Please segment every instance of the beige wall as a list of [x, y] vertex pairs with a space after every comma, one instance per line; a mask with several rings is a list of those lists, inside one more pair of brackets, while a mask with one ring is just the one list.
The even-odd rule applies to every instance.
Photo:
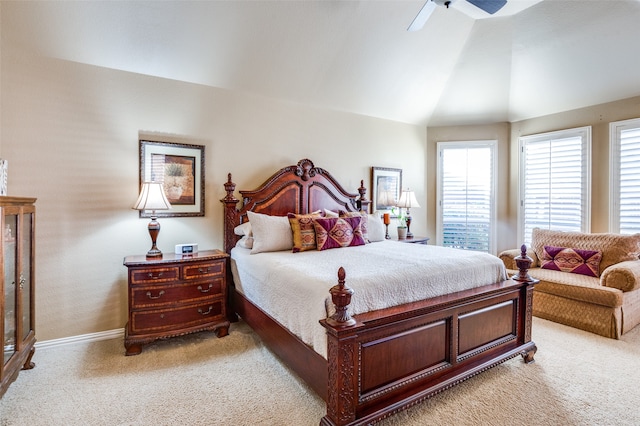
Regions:
[[[2, 44], [0, 41], [0, 82], [2, 79]], [[0, 117], [2, 117], [2, 86], [0, 83]], [[0, 120], [0, 155], [2, 151], [2, 124]], [[0, 4], [0, 24], [2, 21], [2, 7]], [[0, 37], [1, 35], [1, 30], [0, 32]]]
[[[159, 249], [169, 253], [177, 243], [197, 242], [202, 249], [222, 247], [222, 211], [223, 185], [230, 171], [239, 189], [252, 189], [278, 168], [307, 157], [333, 174], [347, 189], [355, 192], [362, 178], [369, 188], [370, 166], [403, 168], [405, 185], [413, 187], [420, 202], [424, 203], [424, 182], [426, 129], [417, 126], [272, 100], [223, 90], [31, 55], [12, 45], [3, 32], [1, 87], [2, 158], [9, 159], [9, 195], [37, 196], [37, 337], [40, 341], [120, 328], [124, 327], [127, 315], [126, 268], [121, 264], [125, 255], [146, 253], [150, 246], [146, 219], [138, 219], [138, 212], [131, 209], [138, 193], [138, 136], [160, 135], [162, 139], [205, 145], [206, 217], [160, 219], [162, 229], [158, 241]], [[426, 222], [416, 209], [412, 229], [419, 234], [426, 232]]]

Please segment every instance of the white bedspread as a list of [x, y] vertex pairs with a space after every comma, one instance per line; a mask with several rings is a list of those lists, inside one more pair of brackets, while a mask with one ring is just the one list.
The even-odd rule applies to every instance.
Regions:
[[237, 289], [248, 299], [289, 329], [317, 352], [326, 358], [326, 330], [317, 322], [335, 312], [329, 293], [330, 288], [338, 283], [337, 272], [340, 266], [345, 268], [347, 285], [355, 291], [349, 311], [352, 315], [446, 294], [497, 282], [506, 279], [506, 272], [502, 261], [497, 257], [482, 253], [425, 245], [384, 241], [361, 246], [299, 253], [277, 252], [250, 254], [250, 250], [236, 247], [231, 252], [233, 274]]

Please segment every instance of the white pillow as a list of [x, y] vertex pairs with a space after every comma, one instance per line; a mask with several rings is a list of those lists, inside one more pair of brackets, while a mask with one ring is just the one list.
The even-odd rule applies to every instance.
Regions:
[[245, 235], [240, 239], [236, 242], [236, 247], [239, 247], [247, 249], [252, 249], [254, 240], [253, 237]]
[[369, 214], [368, 225], [368, 238], [369, 242], [377, 242], [385, 240], [385, 227], [379, 215]]
[[339, 216], [338, 212], [326, 209], [322, 209], [324, 210], [324, 214], [326, 218], [335, 218], [339, 217]]
[[251, 223], [249, 222], [245, 222], [235, 227], [234, 230], [235, 235], [244, 236], [251, 236], [252, 234], [252, 230]]
[[250, 221], [253, 234], [253, 246], [251, 252], [253, 254], [264, 252], [291, 250], [293, 246], [293, 241], [292, 232], [288, 218], [285, 216], [271, 216], [252, 212], [248, 212], [249, 221]]

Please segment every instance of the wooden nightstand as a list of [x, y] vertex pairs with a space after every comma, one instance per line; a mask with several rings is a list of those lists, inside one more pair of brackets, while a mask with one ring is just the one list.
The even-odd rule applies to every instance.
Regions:
[[215, 330], [218, 337], [227, 336], [229, 324], [226, 313], [226, 266], [228, 255], [220, 250], [207, 250], [188, 256], [172, 254], [164, 254], [162, 258], [148, 260], [145, 255], [125, 257], [123, 264], [128, 267], [128, 294], [129, 318], [125, 331], [124, 345], [126, 349], [126, 355], [136, 355], [141, 353], [142, 345], [150, 343], [158, 339], [172, 337], [207, 330]]
[[398, 239], [396, 234], [395, 236], [391, 236], [391, 240], [394, 241], [398, 242], [409, 243], [422, 244], [427, 245], [430, 238], [428, 237], [415, 236], [412, 238], [402, 239]]

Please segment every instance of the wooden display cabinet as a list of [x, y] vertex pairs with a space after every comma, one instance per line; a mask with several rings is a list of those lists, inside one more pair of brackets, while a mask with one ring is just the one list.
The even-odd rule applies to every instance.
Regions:
[[0, 372], [0, 398], [5, 393], [11, 383], [15, 381], [21, 369], [31, 369], [36, 365], [30, 361], [35, 351], [35, 245], [34, 241], [35, 231], [35, 198], [0, 196], [0, 226], [2, 233], [0, 240], [0, 266], [2, 270], [0, 282], [0, 340], [3, 350], [3, 357]]

